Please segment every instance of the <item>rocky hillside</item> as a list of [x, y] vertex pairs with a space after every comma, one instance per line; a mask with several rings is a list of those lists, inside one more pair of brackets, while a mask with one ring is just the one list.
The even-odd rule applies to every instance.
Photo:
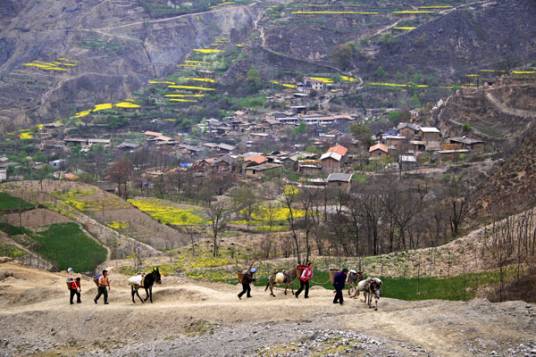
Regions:
[[369, 72], [381, 67], [388, 72], [413, 72], [432, 73], [444, 79], [462, 79], [465, 75], [487, 69], [503, 69], [521, 65], [534, 60], [536, 56], [536, 24], [533, 20], [536, 16], [536, 2], [529, 0], [508, 0], [504, 1], [484, 1], [462, 6], [457, 9], [389, 42], [381, 45], [377, 52], [371, 59], [360, 56], [355, 65]]
[[466, 88], [459, 90], [452, 96], [445, 100], [440, 102], [432, 112], [434, 124], [438, 125], [450, 136], [464, 135], [477, 136], [492, 143], [511, 142], [523, 134], [536, 118], [536, 109], [534, 105], [536, 96], [536, 81], [534, 76], [515, 76], [502, 78], [491, 86], [483, 86], [479, 88]]
[[478, 188], [472, 209], [474, 217], [504, 216], [521, 212], [535, 206], [536, 183], [536, 106], [536, 79], [531, 76], [518, 76], [503, 77], [493, 85], [479, 88], [466, 88], [458, 90], [456, 94], [441, 102], [432, 111], [432, 121], [450, 136], [467, 136], [484, 140], [488, 146], [494, 148], [497, 154], [494, 166], [473, 182]]
[[[531, 0], [490, 2], [472, 2], [461, 0], [444, 1], [451, 7], [418, 13], [410, 12], [429, 3], [417, 0], [412, 7], [400, 0], [355, 2], [319, 0], [305, 4], [293, 0], [253, 2], [242, 0], [231, 4], [215, 0], [194, 2], [178, 1], [94, 0], [84, 1], [66, 0], [51, 2], [5, 0], [0, 11], [0, 128], [7, 129], [68, 117], [78, 111], [104, 101], [117, 101], [129, 98], [152, 78], [161, 79], [174, 72], [176, 68], [194, 49], [212, 45], [220, 35], [228, 38], [230, 44], [244, 49], [241, 55], [230, 63], [224, 82], [228, 90], [240, 87], [248, 70], [254, 66], [266, 81], [281, 77], [298, 78], [304, 74], [349, 71], [367, 80], [424, 82], [431, 88], [420, 91], [413, 101], [413, 106], [448, 94], [448, 85], [463, 82], [469, 72], [487, 69], [495, 70], [530, 64], [536, 53], [536, 23], [532, 20], [536, 15], [536, 5]], [[415, 93], [386, 93], [364, 87], [361, 96], [369, 106], [396, 106], [407, 103], [399, 99]], [[396, 12], [410, 9], [409, 14]]]
[[525, 133], [519, 139], [512, 143], [510, 149], [506, 154], [505, 158], [492, 169], [488, 177], [482, 181], [475, 206], [475, 214], [487, 216], [502, 216], [536, 206], [536, 123], [533, 123]]
[[[127, 98], [151, 78], [163, 76], [170, 73], [194, 48], [207, 46], [223, 33], [232, 34], [237, 41], [246, 34], [254, 19], [254, 12], [250, 6], [229, 6], [195, 14], [186, 14], [168, 18], [155, 19], [136, 1], [118, 0], [102, 1], [92, 0], [83, 2], [71, 0], [49, 2], [41, 1], [12, 1], [2, 2], [0, 13], [0, 94], [0, 125], [27, 124], [32, 121], [48, 121], [70, 115], [79, 107], [91, 106], [100, 101], [119, 100]], [[45, 67], [53, 61], [57, 67]]]

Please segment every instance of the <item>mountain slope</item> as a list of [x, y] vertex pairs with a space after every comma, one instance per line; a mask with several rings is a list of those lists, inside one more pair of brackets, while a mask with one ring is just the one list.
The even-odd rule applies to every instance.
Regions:
[[359, 58], [355, 65], [370, 73], [380, 66], [387, 72], [405, 71], [432, 72], [444, 78], [461, 78], [472, 71], [510, 67], [526, 63], [536, 58], [536, 2], [529, 0], [507, 0], [494, 2], [490, 1], [477, 3], [472, 6], [466, 6], [419, 27], [415, 30], [401, 36], [391, 43], [381, 45], [377, 54], [373, 59]]
[[[17, 4], [9, 2], [0, 19], [5, 25], [0, 28], [0, 90], [0, 124], [28, 125], [32, 120], [48, 121], [73, 114], [75, 110], [104, 101], [121, 100], [127, 98], [151, 78], [167, 75], [195, 48], [207, 46], [223, 34], [232, 34], [239, 39], [252, 25], [254, 14], [250, 6], [228, 6], [197, 14], [189, 14], [163, 19], [153, 19], [134, 1], [129, 2], [114, 0], [100, 1], [92, 0], [83, 2], [67, 0], [51, 2], [23, 1]], [[33, 61], [55, 61], [59, 58], [65, 58], [76, 64], [65, 71], [46, 71], [23, 65]]]

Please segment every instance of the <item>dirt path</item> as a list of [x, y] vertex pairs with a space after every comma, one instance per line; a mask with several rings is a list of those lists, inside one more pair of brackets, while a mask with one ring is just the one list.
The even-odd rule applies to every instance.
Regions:
[[131, 304], [125, 277], [113, 272], [110, 305], [94, 305], [92, 300], [96, 289], [89, 279], [83, 281], [82, 305], [69, 305], [63, 276], [26, 268], [13, 264], [0, 264], [0, 356], [10, 356], [46, 353], [64, 355], [97, 355], [101, 356], [146, 355], [196, 355], [203, 356], [276, 354], [294, 356], [332, 353], [336, 351], [343, 355], [404, 356], [462, 356], [489, 355], [493, 350], [502, 355], [527, 355], [536, 345], [530, 344], [536, 334], [536, 308], [521, 302], [494, 304], [481, 300], [466, 303], [437, 301], [409, 302], [383, 298], [378, 312], [368, 309], [361, 301], [347, 300], [344, 306], [331, 304], [333, 292], [320, 288], [312, 288], [310, 299], [296, 299], [277, 290], [277, 298], [272, 298], [260, 288], [253, 288], [253, 298], [237, 300], [238, 287], [222, 284], [193, 282], [180, 277], [165, 277], [162, 285], [155, 288], [154, 304]]
[[532, 111], [519, 109], [510, 107], [507, 106], [503, 103], [490, 92], [486, 92], [485, 95], [486, 99], [499, 111], [502, 113], [527, 119], [532, 119], [536, 118], [536, 112]]

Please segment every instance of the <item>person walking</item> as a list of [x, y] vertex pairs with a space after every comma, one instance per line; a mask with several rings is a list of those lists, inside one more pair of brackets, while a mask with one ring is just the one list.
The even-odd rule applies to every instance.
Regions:
[[298, 298], [302, 291], [305, 290], [304, 298], [308, 298], [309, 291], [310, 285], [310, 280], [312, 279], [313, 275], [313, 270], [312, 263], [308, 262], [304, 268], [301, 274], [299, 279], [300, 283], [300, 287], [295, 294], [295, 297]]
[[256, 273], [256, 268], [251, 268], [245, 273], [244, 273], [241, 281], [243, 289], [238, 295], [238, 297], [240, 300], [245, 293], [247, 298], [251, 298], [251, 289], [250, 284], [255, 281], [254, 277], [255, 271]]
[[343, 306], [344, 301], [343, 294], [343, 290], [345, 286], [346, 276], [347, 278], [348, 269], [344, 268], [342, 271], [336, 273], [334, 277], [334, 280], [333, 285], [336, 291], [335, 296], [333, 302], [334, 304], [338, 303]]
[[77, 303], [81, 303], [80, 293], [81, 291], [80, 277], [75, 278], [73, 268], [69, 267], [67, 271], [67, 275], [66, 282], [70, 295], [70, 305], [74, 304], [73, 300], [75, 295], [77, 298]]
[[110, 290], [110, 281], [108, 277], [108, 272], [107, 270], [103, 270], [101, 275], [98, 278], [97, 283], [98, 289], [98, 293], [94, 300], [95, 304], [97, 304], [101, 296], [104, 296], [104, 304], [108, 304], [108, 290]]

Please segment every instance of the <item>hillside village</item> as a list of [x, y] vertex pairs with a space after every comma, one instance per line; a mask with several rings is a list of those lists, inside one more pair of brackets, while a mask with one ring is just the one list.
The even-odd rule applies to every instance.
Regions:
[[[55, 177], [70, 180], [78, 180], [80, 176], [88, 173], [72, 164], [70, 158], [73, 152], [86, 154], [99, 147], [121, 154], [135, 155], [143, 152], [147, 157], [159, 155], [166, 158], [166, 163], [153, 167], [135, 167], [139, 174], [147, 178], [148, 183], [161, 175], [179, 170], [192, 172], [199, 176], [222, 173], [235, 175], [250, 179], [278, 175], [303, 184], [322, 185], [339, 183], [333, 178], [343, 178], [346, 183], [350, 182], [354, 173], [361, 175], [377, 174], [382, 172], [425, 173], [431, 169], [446, 169], [450, 164], [469, 160], [474, 161], [487, 157], [493, 148], [487, 148], [486, 141], [474, 135], [449, 136], [438, 128], [422, 123], [418, 110], [408, 112], [408, 122], [396, 121], [395, 126], [373, 133], [368, 138], [362, 134], [352, 135], [352, 126], [363, 126], [369, 118], [358, 112], [352, 114], [308, 109], [317, 106], [318, 101], [310, 98], [312, 92], [317, 96], [325, 97], [344, 90], [309, 79], [296, 85], [296, 90], [278, 92], [267, 98], [269, 102], [277, 100], [287, 110], [260, 112], [246, 109], [237, 111], [231, 116], [220, 119], [211, 118], [202, 121], [194, 128], [196, 135], [170, 131], [158, 131], [159, 125], [154, 125], [155, 129], [134, 133], [128, 127], [110, 134], [90, 124], [85, 130], [55, 122], [42, 125], [28, 141], [30, 150], [39, 152], [51, 160], [47, 162], [33, 161], [29, 163], [34, 171], [46, 167], [55, 172]], [[1, 159], [0, 177], [3, 181], [17, 179], [17, 170], [23, 163], [10, 160], [6, 151]]]

